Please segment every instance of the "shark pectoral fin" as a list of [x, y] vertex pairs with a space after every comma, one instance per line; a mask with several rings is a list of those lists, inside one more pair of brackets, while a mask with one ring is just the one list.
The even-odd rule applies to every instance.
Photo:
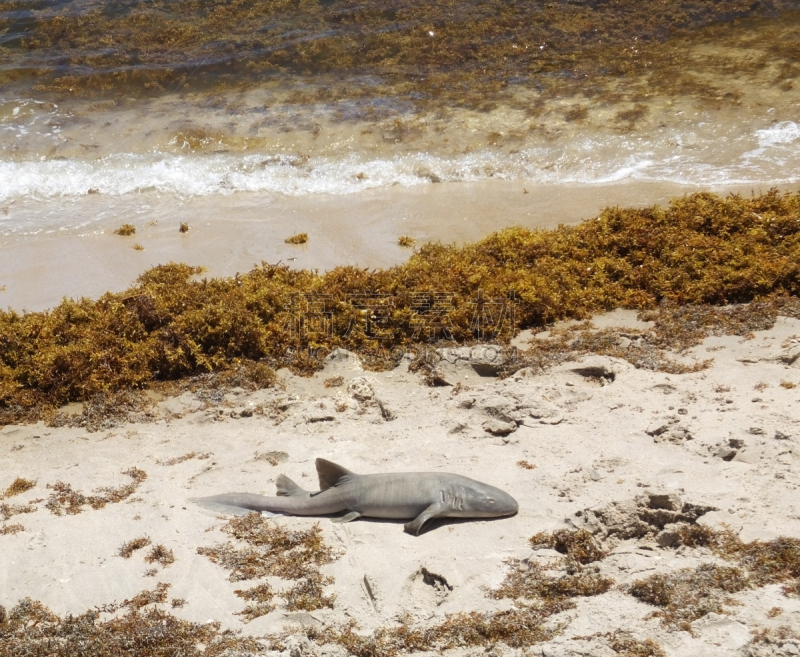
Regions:
[[347, 523], [357, 519], [357, 518], [361, 517], [362, 514], [356, 511], [351, 511], [343, 516], [331, 519], [333, 523]]
[[408, 533], [415, 535], [419, 534], [424, 524], [429, 520], [439, 516], [445, 512], [447, 507], [439, 501], [428, 506], [418, 517], [404, 525], [404, 530]]

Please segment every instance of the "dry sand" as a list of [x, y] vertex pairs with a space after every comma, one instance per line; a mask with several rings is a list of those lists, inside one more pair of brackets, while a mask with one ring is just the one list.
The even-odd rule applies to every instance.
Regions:
[[[82, 429], [8, 425], [0, 431], [0, 489], [19, 477], [37, 481], [35, 488], [8, 501], [16, 504], [49, 497], [48, 485], [62, 480], [82, 492], [129, 482], [120, 471], [136, 466], [149, 475], [129, 500], [75, 515], [53, 516], [40, 501], [35, 512], [12, 517], [25, 531], [0, 537], [0, 603], [8, 607], [27, 595], [40, 600], [60, 614], [75, 613], [115, 600], [121, 601], [158, 582], [171, 583], [170, 596], [188, 601], [173, 614], [194, 621], [219, 620], [225, 626], [258, 636], [297, 623], [317, 625], [356, 620], [364, 631], [391, 624], [403, 612], [422, 624], [435, 623], [450, 612], [507, 608], [510, 602], [486, 597], [486, 588], [498, 587], [507, 571], [506, 558], [527, 558], [544, 562], [559, 556], [550, 550], [532, 550], [527, 541], [533, 533], [580, 525], [585, 511], [665, 493], [714, 510], [702, 514], [698, 523], [733, 528], [744, 541], [800, 535], [800, 321], [780, 316], [774, 328], [749, 338], [711, 337], [683, 357], [689, 360], [715, 359], [709, 370], [676, 376], [637, 370], [623, 361], [601, 357], [565, 364], [538, 376], [526, 369], [505, 380], [479, 376], [468, 364], [450, 367], [447, 376], [462, 387], [428, 388], [402, 364], [388, 373], [363, 372], [353, 360], [333, 361], [312, 379], [299, 379], [282, 371], [280, 386], [254, 393], [232, 391], [214, 405], [188, 394], [160, 401], [156, 420], [90, 433]], [[196, 550], [222, 541], [224, 520], [187, 502], [188, 498], [234, 491], [273, 494], [275, 478], [283, 472], [308, 489], [316, 489], [314, 457], [325, 457], [360, 473], [428, 470], [460, 473], [500, 486], [520, 501], [517, 516], [493, 521], [441, 522], [419, 537], [404, 534], [401, 523], [360, 520], [345, 525], [319, 520], [325, 541], [341, 556], [321, 571], [335, 578], [335, 608], [293, 613], [280, 608], [247, 624], [236, 613], [244, 607], [225, 571]], [[601, 638], [574, 639], [624, 628], [640, 639], [652, 638], [672, 657], [745, 655], [755, 630], [782, 625], [800, 629], [800, 599], [783, 595], [778, 584], [734, 594], [727, 614], [710, 614], [693, 623], [693, 633], [668, 630], [648, 614], [654, 610], [618, 588], [634, 580], [715, 560], [706, 549], [660, 547], [651, 537], [619, 541], [598, 567], [618, 584], [602, 596], [577, 599], [577, 607], [550, 619], [565, 626], [558, 637], [526, 653], [551, 656], [614, 655]], [[172, 550], [177, 560], [149, 577], [140, 552], [127, 560], [116, 555], [122, 543], [144, 535]], [[422, 582], [421, 567], [445, 577], [453, 590], [439, 590]], [[504, 436], [491, 435], [485, 428], [510, 419], [516, 429]], [[309, 528], [316, 519], [277, 518], [282, 527]], [[286, 656], [330, 654], [299, 642]], [[211, 454], [172, 465], [158, 463], [193, 452]], [[256, 455], [283, 451], [287, 459], [275, 466]], [[624, 312], [604, 318], [605, 325], [633, 321]], [[339, 387], [325, 388], [322, 381], [340, 374], [346, 381]], [[774, 655], [797, 654], [797, 643], [785, 643]], [[386, 420], [368, 390], [395, 416]], [[523, 654], [497, 645], [494, 654]], [[271, 412], [249, 415], [261, 403]], [[367, 389], [365, 402], [353, 394]], [[519, 467], [523, 459], [536, 468]]]
[[[126, 290], [145, 269], [172, 261], [205, 267], [209, 276], [231, 276], [264, 261], [323, 271], [342, 265], [385, 267], [405, 262], [411, 250], [397, 245], [399, 235], [414, 237], [418, 246], [427, 242], [460, 243], [477, 241], [494, 231], [514, 224], [532, 228], [553, 228], [560, 224], [574, 224], [597, 215], [603, 207], [666, 204], [670, 198], [701, 190], [687, 185], [630, 181], [600, 185], [533, 185], [520, 181], [491, 180], [486, 182], [429, 184], [410, 188], [392, 187], [339, 196], [319, 194], [300, 197], [244, 193], [183, 199], [152, 193], [115, 197], [95, 194], [65, 200], [21, 200], [1, 209], [0, 220], [0, 307], [38, 311], [54, 306], [65, 296], [97, 298], [105, 292]], [[302, 231], [310, 235], [307, 245], [291, 246], [284, 239]], [[122, 237], [113, 233], [122, 223], [132, 223], [137, 230], [134, 236]], [[711, 189], [720, 193], [760, 191], [747, 186]], [[21, 227], [22, 232], [1, 234], [6, 226]], [[188, 233], [177, 231], [181, 222], [191, 225]], [[132, 248], [137, 242], [144, 250]]]

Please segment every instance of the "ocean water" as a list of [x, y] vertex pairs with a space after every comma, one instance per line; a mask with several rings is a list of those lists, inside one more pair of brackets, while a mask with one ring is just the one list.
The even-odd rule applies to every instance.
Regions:
[[62, 228], [83, 220], [68, 213], [38, 228], [15, 211], [27, 201], [58, 203], [90, 194], [195, 197], [246, 193], [267, 195], [352, 194], [369, 188], [502, 179], [551, 184], [657, 181], [709, 186], [738, 185], [797, 187], [800, 173], [800, 2], [569, 0], [476, 0], [423, 2], [379, 0], [158, 0], [142, 2], [0, 0], [0, 232]]

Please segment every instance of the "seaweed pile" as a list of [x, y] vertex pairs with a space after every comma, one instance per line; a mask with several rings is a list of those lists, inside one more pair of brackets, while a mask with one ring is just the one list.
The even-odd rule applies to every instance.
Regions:
[[[131, 289], [92, 300], [66, 300], [46, 312], [0, 311], [0, 424], [45, 417], [63, 404], [210, 373], [264, 388], [274, 381], [273, 369], [285, 365], [305, 375], [320, 368], [323, 355], [337, 347], [398, 359], [409, 345], [446, 340], [452, 344], [486, 340], [506, 341], [518, 330], [619, 307], [652, 310], [664, 303], [719, 305], [796, 297], [800, 291], [800, 193], [770, 192], [750, 198], [699, 193], [674, 200], [667, 207], [607, 208], [596, 218], [575, 226], [549, 230], [505, 229], [471, 245], [426, 244], [404, 264], [380, 271], [343, 266], [324, 273], [262, 263], [250, 272], [230, 278], [193, 280], [203, 270], [174, 262], [146, 271]], [[738, 331], [742, 319], [717, 314], [717, 324], [731, 323]]]

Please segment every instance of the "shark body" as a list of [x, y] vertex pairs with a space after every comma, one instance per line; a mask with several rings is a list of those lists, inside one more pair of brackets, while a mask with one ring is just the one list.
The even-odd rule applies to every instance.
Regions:
[[320, 492], [307, 492], [283, 474], [276, 480], [277, 496], [271, 497], [245, 493], [232, 493], [192, 500], [206, 508], [227, 513], [239, 513], [258, 511], [301, 516], [319, 516], [346, 513], [333, 522], [349, 522], [362, 516], [391, 519], [411, 519], [403, 526], [408, 533], [418, 535], [425, 523], [434, 518], [491, 518], [514, 515], [518, 510], [518, 503], [510, 495], [495, 487], [457, 474], [431, 472], [374, 474], [360, 475], [319, 457], [315, 463], [319, 477]]

